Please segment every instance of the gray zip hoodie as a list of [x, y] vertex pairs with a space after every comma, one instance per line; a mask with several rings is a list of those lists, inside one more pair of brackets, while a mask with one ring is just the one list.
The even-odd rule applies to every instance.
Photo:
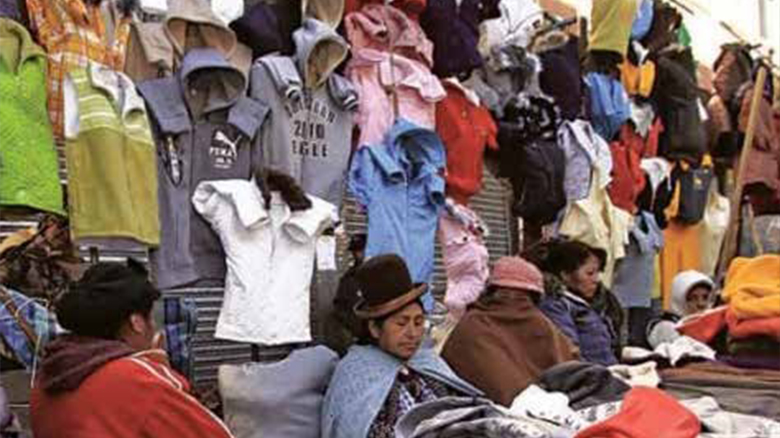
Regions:
[[254, 65], [251, 72], [250, 96], [268, 105], [271, 111], [262, 129], [261, 163], [267, 168], [287, 173], [297, 180], [306, 192], [340, 207], [351, 148], [353, 114], [357, 104], [357, 92], [347, 79], [333, 72], [346, 56], [348, 47], [344, 39], [323, 22], [308, 18], [293, 36], [297, 50], [295, 57], [271, 55], [260, 58]]
[[225, 257], [218, 237], [193, 208], [190, 199], [198, 183], [204, 180], [239, 179], [250, 179], [253, 171], [258, 166], [259, 154], [256, 149], [259, 145], [255, 140], [268, 111], [266, 106], [245, 96], [246, 82], [245, 76], [227, 61], [218, 50], [207, 48], [197, 48], [189, 51], [182, 61], [182, 68], [176, 76], [142, 82], [137, 86], [146, 101], [153, 123], [158, 152], [159, 201], [162, 232], [160, 246], [152, 255], [158, 288], [169, 288], [191, 284], [199, 280], [214, 280], [217, 284], [226, 277]]

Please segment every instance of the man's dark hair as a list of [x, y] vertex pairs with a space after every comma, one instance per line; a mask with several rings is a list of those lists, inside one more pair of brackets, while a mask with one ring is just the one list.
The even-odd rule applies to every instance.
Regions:
[[96, 264], [88, 269], [81, 279], [71, 284], [68, 291], [61, 296], [55, 306], [58, 321], [61, 326], [77, 335], [108, 339], [116, 339], [123, 323], [133, 314], [150, 315], [154, 303], [162, 294], [148, 281], [148, 273], [140, 262], [130, 259], [127, 263], [105, 262]]

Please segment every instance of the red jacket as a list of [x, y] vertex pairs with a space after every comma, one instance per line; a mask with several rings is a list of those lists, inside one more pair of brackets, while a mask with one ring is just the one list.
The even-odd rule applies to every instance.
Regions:
[[232, 436], [224, 424], [190, 395], [188, 382], [169, 367], [165, 351], [152, 350], [112, 360], [91, 373], [75, 390], [53, 393], [43, 390], [40, 384], [33, 388], [31, 402], [31, 416], [33, 433], [36, 438], [184, 438], [228, 438]]
[[447, 155], [446, 193], [460, 204], [467, 205], [470, 198], [481, 190], [483, 174], [483, 158], [486, 148], [498, 149], [497, 137], [498, 129], [491, 115], [487, 109], [470, 101], [461, 88], [448, 81], [441, 82], [447, 91], [447, 98], [437, 103], [436, 110], [437, 131], [446, 147]]

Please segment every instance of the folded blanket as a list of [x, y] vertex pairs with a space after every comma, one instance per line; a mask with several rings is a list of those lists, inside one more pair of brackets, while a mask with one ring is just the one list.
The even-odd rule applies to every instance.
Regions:
[[725, 317], [729, 332], [729, 336], [734, 339], [746, 339], [758, 336], [765, 336], [780, 340], [780, 316], [740, 320], [733, 310], [729, 309], [726, 313]]
[[780, 316], [780, 255], [765, 255], [754, 258], [737, 258], [732, 261], [727, 274], [725, 286], [721, 295], [739, 320]]

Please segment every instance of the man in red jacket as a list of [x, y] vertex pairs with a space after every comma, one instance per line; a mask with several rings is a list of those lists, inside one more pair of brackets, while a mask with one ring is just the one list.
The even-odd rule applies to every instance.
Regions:
[[228, 438], [232, 436], [223, 423], [189, 394], [189, 383], [169, 367], [166, 351], [157, 348], [156, 328], [151, 315], [154, 302], [161, 293], [149, 283], [145, 269], [132, 259], [127, 265], [116, 263], [101, 263], [89, 268], [81, 280], [73, 284], [57, 303], [56, 310], [59, 323], [70, 332], [47, 345], [31, 398], [31, 416], [33, 433], [36, 438], [85, 438], [89, 437], [134, 438]]

